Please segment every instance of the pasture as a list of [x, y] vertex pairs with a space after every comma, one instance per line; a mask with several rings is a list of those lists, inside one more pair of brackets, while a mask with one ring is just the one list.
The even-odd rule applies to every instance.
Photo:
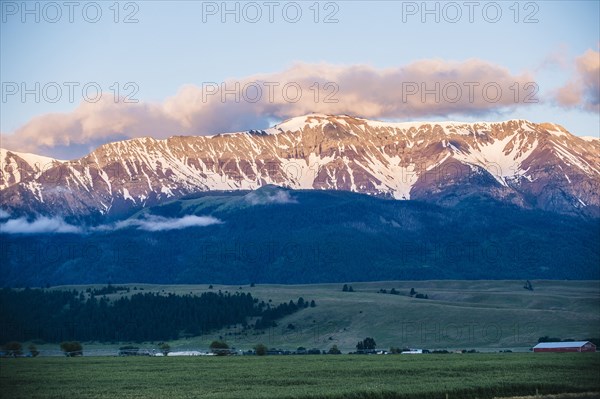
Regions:
[[[212, 291], [249, 292], [255, 297], [276, 304], [300, 297], [316, 301], [317, 306], [300, 311], [278, 321], [278, 326], [257, 334], [253, 331], [243, 333], [238, 325], [194, 337], [185, 337], [170, 343], [173, 350], [206, 350], [211, 341], [221, 337], [234, 347], [246, 350], [261, 342], [271, 348], [294, 350], [298, 347], [327, 349], [335, 344], [345, 353], [354, 351], [357, 341], [367, 337], [374, 337], [378, 348], [388, 350], [391, 346], [430, 349], [474, 349], [485, 351], [508, 349], [515, 351], [526, 351], [537, 343], [538, 337], [545, 336], [579, 340], [597, 337], [600, 330], [600, 285], [598, 281], [533, 281], [534, 291], [523, 290], [523, 281], [458, 280], [439, 280], [435, 281], [397, 281], [350, 283], [355, 292], [342, 292], [342, 284], [286, 285], [227, 286], [214, 284]], [[157, 285], [127, 284], [131, 292], [108, 295], [113, 298], [138, 292], [158, 292], [182, 294], [211, 291], [208, 285]], [[411, 289], [428, 295], [428, 299], [417, 299], [408, 295]], [[83, 345], [88, 349], [107, 349], [107, 344], [88, 344]], [[52, 289], [75, 289], [84, 290], [91, 286], [65, 286]], [[394, 287], [401, 295], [377, 293], [382, 288], [389, 292]], [[57, 349], [56, 345], [42, 346], [38, 349]], [[116, 354], [117, 344], [110, 346]], [[153, 347], [142, 343], [140, 347]]]
[[[557, 354], [503, 353], [498, 354], [396, 355], [281, 356], [185, 357], [120, 358], [116, 357], [36, 358], [0, 359], [0, 383], [2, 398], [13, 399], [93, 398], [158, 399], [201, 398], [288, 399], [332, 399], [336, 398], [403, 399], [463, 399], [505, 397], [570, 392], [600, 392], [600, 355], [596, 353], [588, 354]], [[568, 396], [575, 398], [592, 398], [598, 395]]]

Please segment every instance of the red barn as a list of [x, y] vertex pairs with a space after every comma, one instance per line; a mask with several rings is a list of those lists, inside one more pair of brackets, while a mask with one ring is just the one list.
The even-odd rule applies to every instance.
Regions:
[[596, 352], [596, 345], [588, 341], [577, 341], [575, 342], [550, 342], [540, 343], [536, 345], [533, 349], [534, 352]]

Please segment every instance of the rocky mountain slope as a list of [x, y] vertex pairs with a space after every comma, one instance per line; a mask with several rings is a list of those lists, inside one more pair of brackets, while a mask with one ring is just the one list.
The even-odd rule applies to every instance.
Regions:
[[0, 190], [19, 183], [29, 178], [38, 178], [43, 172], [65, 161], [56, 160], [52, 158], [33, 154], [16, 152], [0, 148]]
[[163, 140], [142, 138], [105, 144], [83, 158], [67, 162], [47, 161], [53, 166], [41, 171], [27, 161], [18, 173], [13, 170], [22, 158], [18, 153], [2, 150], [2, 186], [0, 208], [14, 215], [31, 214], [60, 215], [73, 218], [117, 216], [199, 191], [253, 189], [270, 184], [296, 189], [342, 190], [398, 199], [417, 199], [450, 206], [470, 197], [488, 197], [525, 208], [539, 209], [562, 213], [600, 217], [600, 140], [576, 137], [556, 124], [538, 124], [523, 120], [490, 123], [432, 122], [394, 123], [371, 121], [355, 117], [312, 114], [291, 119], [269, 129], [211, 136], [178, 136]]

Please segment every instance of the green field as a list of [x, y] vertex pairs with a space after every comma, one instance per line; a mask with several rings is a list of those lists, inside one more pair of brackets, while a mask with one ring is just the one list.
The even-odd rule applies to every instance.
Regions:
[[[249, 349], [259, 342], [271, 348], [294, 349], [299, 347], [327, 349], [335, 343], [344, 353], [355, 350], [356, 342], [366, 337], [374, 337], [379, 349], [388, 349], [392, 346], [431, 349], [475, 349], [483, 351], [497, 351], [503, 349], [526, 351], [537, 343], [538, 337], [547, 336], [577, 340], [596, 337], [600, 334], [600, 285], [598, 281], [533, 281], [534, 292], [523, 289], [523, 281], [403, 281], [388, 282], [350, 283], [356, 292], [341, 292], [342, 284], [280, 285], [232, 286], [214, 285], [213, 290], [250, 292], [253, 296], [275, 304], [300, 298], [316, 301], [317, 307], [304, 309], [279, 321], [278, 326], [258, 335], [253, 332], [240, 336], [240, 328], [235, 326], [219, 331], [209, 332], [201, 336], [184, 338], [170, 343], [174, 350], [207, 350], [210, 341], [223, 337], [231, 346], [241, 349]], [[209, 290], [207, 285], [151, 285], [129, 284], [139, 289], [123, 295], [131, 295], [144, 286], [144, 292], [202, 293]], [[84, 348], [90, 349], [111, 348], [115, 353], [119, 345], [85, 343]], [[411, 288], [428, 295], [429, 299], [418, 299], [407, 296]], [[389, 290], [395, 287], [402, 295], [378, 294], [381, 288]], [[59, 350], [57, 345], [41, 345], [39, 349]], [[151, 342], [139, 346], [153, 349]], [[83, 289], [89, 286], [65, 287]], [[288, 329], [290, 323], [295, 329]]]
[[396, 355], [382, 356], [374, 355], [227, 357], [127, 358], [109, 357], [0, 359], [0, 385], [3, 398], [31, 399], [36, 398], [161, 398], [278, 398], [411, 398], [455, 398], [459, 399], [504, 397], [539, 393], [586, 392], [600, 391], [600, 354], [524, 354], [508, 353], [502, 354]]

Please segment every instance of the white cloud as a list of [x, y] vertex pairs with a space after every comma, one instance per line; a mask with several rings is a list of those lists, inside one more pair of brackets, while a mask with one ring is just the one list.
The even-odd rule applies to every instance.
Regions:
[[[378, 119], [407, 119], [428, 116], [461, 115], [475, 115], [500, 112], [505, 109], [523, 105], [516, 103], [511, 89], [516, 82], [521, 87], [534, 80], [530, 73], [513, 74], [506, 68], [476, 58], [460, 62], [435, 59], [428, 59], [393, 68], [379, 69], [366, 65], [296, 64], [281, 72], [257, 75], [199, 86], [187, 85], [162, 103], [115, 103], [110, 96], [103, 96], [98, 103], [83, 103], [70, 113], [40, 115], [10, 134], [2, 136], [3, 146], [10, 149], [34, 153], [47, 152], [62, 146], [84, 146], [112, 140], [116, 137], [129, 138], [146, 136], [164, 138], [174, 135], [202, 135], [268, 127], [268, 121], [276, 119], [280, 120], [315, 112], [330, 114], [346, 114]], [[483, 89], [486, 84], [498, 85], [504, 93], [495, 101], [489, 101], [494, 95], [493, 88], [484, 96]], [[222, 83], [225, 89], [238, 93], [238, 99], [233, 95], [222, 96]], [[442, 95], [421, 95], [433, 89]], [[257, 97], [257, 85], [263, 94]], [[456, 87], [463, 92], [457, 97]], [[418, 93], [408, 94], [416, 88]], [[447, 92], [442, 89], [449, 84]], [[470, 95], [471, 86], [475, 95]], [[298, 98], [297, 87], [301, 90]]]
[[[208, 216], [201, 216], [189, 215], [178, 218], [169, 218], [151, 215], [141, 219], [130, 219], [117, 222], [111, 225], [102, 225], [91, 228], [84, 228], [66, 223], [64, 220], [58, 217], [39, 217], [32, 221], [28, 221], [25, 217], [7, 220], [6, 222], [0, 224], [0, 232], [8, 234], [34, 234], [57, 233], [84, 233], [98, 231], [109, 231], [127, 228], [133, 228], [152, 232], [183, 229], [191, 227], [201, 227], [223, 223], [219, 219]], [[5, 219], [9, 216], [7, 212], [0, 210], [0, 218]]]
[[600, 112], [600, 52], [589, 49], [575, 60], [575, 73], [569, 82], [568, 82], [555, 93], [555, 98], [558, 104], [566, 108], [579, 107], [589, 111], [596, 112]]
[[6, 211], [2, 209], [0, 209], [0, 219], [6, 219], [10, 217], [10, 213], [9, 213]]
[[297, 203], [297, 200], [291, 196], [289, 192], [282, 190], [278, 190], [277, 192], [271, 193], [263, 191], [255, 191], [251, 192], [244, 197], [246, 201], [252, 205], [280, 204]]
[[92, 229], [97, 231], [116, 230], [127, 228], [136, 228], [140, 230], [151, 231], [158, 231], [177, 230], [192, 227], [202, 227], [222, 223], [219, 219], [209, 216], [203, 216], [187, 215], [180, 218], [169, 218], [153, 215], [149, 215], [142, 219], [129, 219], [115, 223], [114, 225], [103, 225]]
[[77, 233], [81, 232], [81, 228], [69, 224], [57, 217], [50, 218], [46, 217], [39, 217], [33, 221], [29, 221], [23, 217], [21, 218], [8, 220], [4, 223], [0, 224], [0, 232], [11, 234], [30, 234], [53, 233]]

